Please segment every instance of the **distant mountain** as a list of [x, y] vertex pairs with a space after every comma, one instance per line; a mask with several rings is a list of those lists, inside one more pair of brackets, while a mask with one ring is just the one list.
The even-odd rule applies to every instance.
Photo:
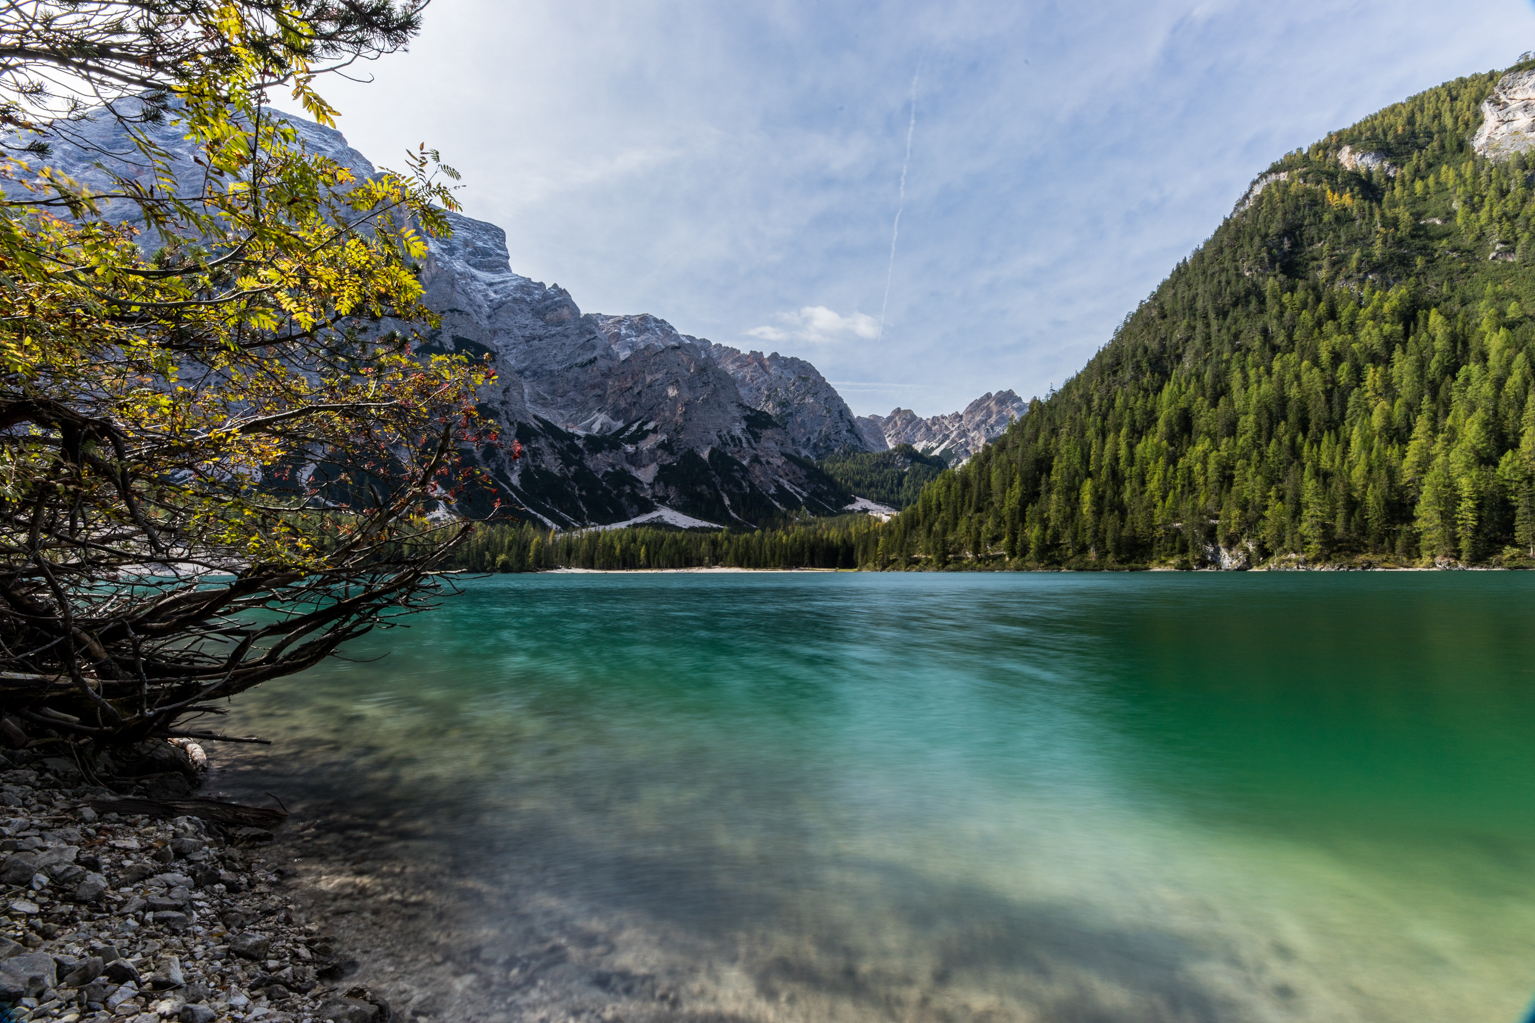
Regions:
[[953, 464], [968, 458], [987, 443], [1001, 435], [1012, 421], [1022, 416], [1028, 405], [1011, 390], [986, 394], [972, 402], [961, 412], [922, 418], [909, 409], [897, 408], [888, 415], [859, 417], [858, 424], [868, 450], [877, 451], [908, 445], [925, 454], [945, 457]]

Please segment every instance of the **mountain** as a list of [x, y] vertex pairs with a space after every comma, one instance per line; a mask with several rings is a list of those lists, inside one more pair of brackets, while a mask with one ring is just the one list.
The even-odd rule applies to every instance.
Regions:
[[747, 404], [774, 417], [784, 428], [800, 454], [805, 458], [820, 459], [844, 450], [864, 450], [866, 442], [856, 419], [844, 400], [811, 363], [801, 359], [754, 351], [744, 352], [718, 343], [704, 342], [705, 349], [733, 379]]
[[[480, 456], [505, 507], [546, 526], [567, 527], [658, 521], [689, 526], [758, 524], [805, 512], [825, 516], [856, 506], [855, 495], [815, 463], [835, 453], [885, 449], [891, 442], [869, 432], [812, 364], [797, 358], [746, 352], [684, 334], [652, 315], [611, 316], [583, 312], [569, 292], [513, 273], [503, 230], [488, 223], [452, 213], [453, 236], [431, 240], [421, 275], [427, 304], [442, 317], [426, 348], [492, 358], [499, 378], [481, 394], [485, 407], [524, 448], [519, 460], [495, 449]], [[120, 121], [100, 112], [74, 123], [66, 137], [55, 142], [46, 162], [77, 180], [103, 190], [111, 183], [105, 169], [150, 184], [157, 171], [126, 141]], [[990, 395], [960, 415], [936, 418], [956, 425], [922, 432], [919, 443], [947, 453], [972, 450], [1006, 425], [996, 414], [978, 410]], [[340, 133], [291, 114], [285, 116], [301, 144], [366, 177], [376, 170]], [[206, 173], [192, 145], [169, 119], [138, 126], [166, 151], [171, 176], [190, 183]], [[109, 218], [142, 221], [137, 204], [104, 202]], [[137, 100], [127, 99], [127, 114], [138, 113]], [[488, 509], [489, 496], [470, 510]]]
[[567, 291], [522, 277], [510, 270], [504, 233], [493, 225], [454, 215], [452, 237], [434, 240], [422, 275], [427, 304], [443, 318], [437, 342], [444, 350], [492, 356], [499, 378], [483, 392], [484, 403], [501, 423], [513, 427], [525, 453], [516, 462], [493, 450], [484, 465], [514, 506], [547, 524], [562, 527], [681, 516], [706, 524], [755, 524], [792, 512], [836, 513], [854, 497], [818, 469], [777, 419], [746, 402], [732, 375], [717, 362], [708, 342], [682, 334], [653, 315], [607, 316], [582, 312]]
[[[421, 275], [428, 305], [442, 317], [441, 327], [428, 339], [428, 348], [491, 356], [499, 377], [482, 395], [485, 406], [524, 447], [524, 456], [514, 462], [502, 451], [489, 451], [483, 461], [505, 503], [536, 521], [558, 527], [657, 519], [680, 524], [755, 524], [794, 512], [838, 513], [855, 498], [813, 464], [819, 443], [811, 436], [791, 436], [779, 420], [745, 400], [732, 375], [720, 366], [708, 343], [682, 334], [654, 316], [604, 316], [582, 312], [570, 294], [511, 272], [504, 233], [493, 225], [452, 213], [453, 237], [433, 239]], [[103, 111], [74, 123], [66, 139], [55, 143], [46, 162], [78, 180], [102, 190], [110, 183], [106, 169], [150, 183], [155, 171], [125, 139], [121, 123]], [[367, 177], [376, 170], [339, 132], [285, 114], [301, 144]], [[206, 171], [196, 162], [196, 150], [170, 120], [140, 125], [168, 154], [168, 169], [177, 181], [193, 181]], [[823, 404], [851, 423], [851, 413], [808, 363], [801, 366], [824, 386]], [[141, 213], [131, 202], [104, 203], [109, 217], [135, 220]], [[788, 420], [808, 430], [814, 414], [790, 407]], [[128, 115], [138, 113], [137, 100], [128, 99]]]
[[1535, 145], [1534, 62], [1453, 81], [1410, 98], [1278, 160], [1260, 175], [1211, 238], [1178, 266], [1079, 373], [958, 470], [940, 477], [882, 531], [878, 564], [889, 567], [1155, 565], [1228, 567], [1322, 564], [1530, 565], [1535, 559], [1535, 220], [1529, 152]]
[[910, 410], [897, 407], [887, 416], [858, 417], [858, 426], [870, 450], [878, 451], [908, 445], [925, 454], [944, 456], [953, 464], [967, 459], [987, 443], [1002, 434], [1011, 422], [1026, 413], [1027, 404], [1010, 390], [986, 394], [972, 402], [961, 412], [922, 418]]

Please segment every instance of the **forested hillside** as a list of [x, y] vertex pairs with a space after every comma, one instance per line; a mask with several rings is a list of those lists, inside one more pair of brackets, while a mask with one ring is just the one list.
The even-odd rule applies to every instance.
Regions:
[[1469, 141], [1483, 121], [1479, 106], [1501, 76], [1491, 73], [1456, 80], [1395, 105], [1274, 164], [1235, 212], [1136, 309], [1084, 369], [958, 470], [938, 477], [914, 505], [884, 528], [874, 566], [1252, 564], [1266, 560], [1515, 563], [1535, 554], [1535, 404], [1531, 363], [1535, 351], [1535, 193], [1523, 154], [1496, 164], [1475, 154]]
[[877, 556], [880, 521], [867, 515], [857, 514], [788, 523], [773, 529], [734, 531], [686, 531], [673, 528], [645, 526], [560, 532], [527, 524], [479, 524], [470, 538], [454, 552], [450, 567], [473, 572], [523, 572], [565, 568], [597, 570], [669, 569], [721, 567], [751, 569], [849, 569], [873, 563]]
[[896, 509], [903, 509], [914, 503], [926, 485], [936, 479], [948, 464], [943, 458], [918, 452], [912, 445], [902, 444], [890, 450], [877, 452], [844, 451], [819, 460], [818, 465], [823, 471], [854, 494]]

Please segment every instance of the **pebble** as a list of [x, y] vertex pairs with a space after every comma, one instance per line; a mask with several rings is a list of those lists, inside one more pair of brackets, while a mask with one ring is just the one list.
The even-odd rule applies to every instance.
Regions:
[[[15, 1020], [60, 1023], [210, 1023], [229, 1021], [276, 1023], [380, 1023], [386, 1013], [353, 988], [342, 995], [322, 980], [323, 971], [338, 963], [333, 940], [299, 918], [279, 892], [284, 873], [262, 861], [260, 845], [271, 833], [247, 828], [228, 836], [190, 816], [166, 820], [98, 812], [86, 802], [117, 794], [85, 783], [63, 758], [40, 759], [25, 750], [0, 752], [0, 777], [6, 810], [0, 812], [0, 900], [10, 911], [0, 917], [0, 1003], [11, 1003]], [[340, 1016], [319, 1014], [333, 1006]]]

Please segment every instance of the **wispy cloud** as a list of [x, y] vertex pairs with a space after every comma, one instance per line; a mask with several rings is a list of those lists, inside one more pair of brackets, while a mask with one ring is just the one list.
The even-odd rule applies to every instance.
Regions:
[[874, 317], [855, 311], [845, 316], [823, 306], [805, 306], [796, 311], [777, 315], [780, 326], [764, 325], [746, 331], [749, 336], [775, 343], [798, 341], [822, 344], [855, 339], [869, 340], [879, 336], [880, 322]]

